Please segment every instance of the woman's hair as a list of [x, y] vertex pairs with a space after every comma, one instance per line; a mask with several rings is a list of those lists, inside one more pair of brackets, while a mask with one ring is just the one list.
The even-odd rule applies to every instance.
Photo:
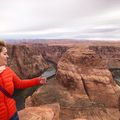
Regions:
[[4, 41], [0, 40], [0, 52], [1, 52], [3, 47], [6, 47], [6, 43]]

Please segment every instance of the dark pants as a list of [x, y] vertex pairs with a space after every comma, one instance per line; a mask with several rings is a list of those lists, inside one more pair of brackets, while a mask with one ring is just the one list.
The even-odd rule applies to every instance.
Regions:
[[11, 118], [10, 120], [19, 120], [19, 115], [18, 117], [17, 111]]

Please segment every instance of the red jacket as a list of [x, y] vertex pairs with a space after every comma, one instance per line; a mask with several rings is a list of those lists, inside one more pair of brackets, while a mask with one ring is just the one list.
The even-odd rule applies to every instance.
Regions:
[[[14, 92], [14, 88], [21, 89], [31, 87], [37, 85], [41, 84], [40, 83], [40, 78], [35, 78], [27, 80], [22, 80], [8, 67], [1, 73], [0, 74], [0, 85], [4, 88], [12, 95]], [[16, 111], [16, 103], [14, 99], [10, 98], [9, 98], [0, 91], [0, 120], [8, 120], [13, 116]]]

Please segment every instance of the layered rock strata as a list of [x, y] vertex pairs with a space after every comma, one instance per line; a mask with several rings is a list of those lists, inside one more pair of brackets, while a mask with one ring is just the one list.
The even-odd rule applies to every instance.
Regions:
[[[108, 50], [114, 48], [104, 47], [99, 47], [98, 49], [95, 45], [95, 49], [92, 45], [92, 47], [84, 48], [81, 49], [80, 47], [74, 48], [69, 49], [62, 57], [58, 63], [58, 69], [56, 79], [52, 79], [48, 84], [48, 85], [38, 89], [33, 95], [26, 100], [26, 107], [34, 106], [38, 106], [42, 104], [50, 104], [56, 102], [60, 103], [60, 119], [63, 120], [82, 120], [80, 119], [87, 120], [115, 120], [120, 119], [120, 111], [119, 113], [120, 107], [120, 89], [116, 84], [109, 69], [116, 66], [116, 68], [118, 64], [114, 64], [113, 62], [111, 66], [111, 60], [117, 59], [114, 56], [114, 52], [118, 53], [114, 47], [115, 51], [112, 52], [113, 56], [112, 55], [108, 55]], [[96, 47], [98, 50], [97, 52]]]
[[25, 109], [20, 111], [19, 114], [20, 120], [59, 120], [59, 116], [60, 108], [59, 104], [55, 103], [57, 104], [46, 105], [35, 107], [31, 107], [25, 108]]

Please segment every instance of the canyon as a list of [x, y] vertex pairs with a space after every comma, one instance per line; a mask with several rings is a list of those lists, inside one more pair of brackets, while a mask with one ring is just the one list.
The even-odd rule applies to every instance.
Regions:
[[39, 75], [46, 69], [49, 67], [47, 60], [56, 63], [58, 62], [58, 60], [62, 55], [69, 47], [55, 46], [50, 46], [46, 44], [38, 44], [20, 43], [22, 44], [8, 45], [8, 51], [9, 57], [8, 66], [9, 66], [22, 78], [30, 78], [34, 76]]
[[120, 43], [94, 42], [75, 42], [71, 43], [69, 42], [65, 44], [65, 42], [52, 42], [48, 41], [50, 42], [35, 44], [37, 43], [26, 43], [14, 45], [8, 45], [9, 53], [10, 58], [9, 65], [21, 78], [30, 78], [36, 75], [40, 75], [41, 73], [49, 67], [48, 60], [53, 61], [57, 66], [57, 72], [56, 76], [48, 81], [47, 85], [40, 87], [30, 96], [25, 100], [25, 109], [19, 111], [20, 120], [120, 120], [120, 86], [116, 84], [116, 83], [113, 77], [112, 69], [120, 69], [120, 46], [119, 48]]

